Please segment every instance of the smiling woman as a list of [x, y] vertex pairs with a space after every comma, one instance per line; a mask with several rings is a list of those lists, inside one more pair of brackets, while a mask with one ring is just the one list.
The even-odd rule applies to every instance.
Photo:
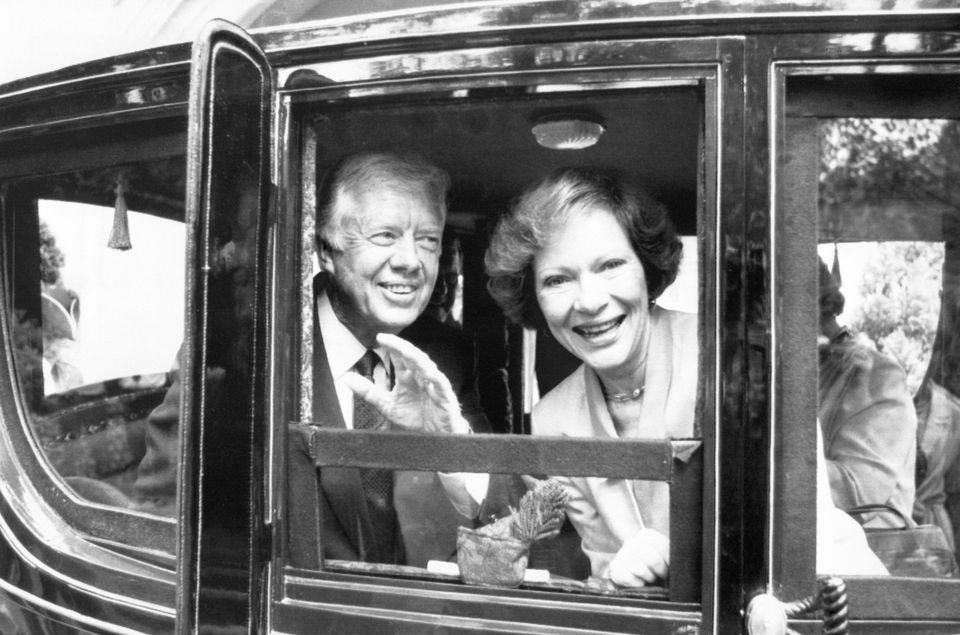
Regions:
[[601, 208], [583, 211], [570, 219], [534, 258], [533, 273], [537, 301], [550, 332], [566, 349], [603, 376], [604, 393], [611, 397], [624, 395], [639, 399], [643, 391], [646, 360], [650, 344], [648, 294], [642, 265], [612, 214]]
[[[654, 301], [676, 276], [682, 247], [663, 206], [615, 172], [581, 168], [560, 170], [533, 184], [495, 230], [486, 257], [491, 293], [508, 316], [531, 328], [547, 328], [557, 341], [584, 364], [543, 398], [533, 410], [532, 429], [535, 435], [637, 439], [678, 439], [694, 437], [698, 360], [696, 317], [654, 307]], [[654, 482], [560, 477], [570, 496], [568, 514], [578, 532], [595, 576], [608, 578], [623, 587], [643, 586], [667, 579], [669, 566], [669, 491], [664, 483]]]

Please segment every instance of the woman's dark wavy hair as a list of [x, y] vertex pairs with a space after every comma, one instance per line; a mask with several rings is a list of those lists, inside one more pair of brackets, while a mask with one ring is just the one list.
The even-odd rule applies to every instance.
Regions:
[[682, 246], [664, 205], [616, 171], [594, 168], [562, 168], [544, 177], [526, 190], [496, 225], [485, 258], [489, 292], [508, 318], [526, 327], [545, 328], [546, 324], [535, 295], [532, 267], [533, 260], [553, 234], [575, 214], [589, 209], [600, 208], [610, 211], [626, 234], [643, 267], [650, 299], [655, 299], [675, 280], [682, 254]]

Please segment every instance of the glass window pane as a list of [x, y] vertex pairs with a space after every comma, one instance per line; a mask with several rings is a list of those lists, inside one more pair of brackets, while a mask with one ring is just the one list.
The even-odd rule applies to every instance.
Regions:
[[[385, 469], [393, 493], [376, 498], [367, 494], [368, 467], [317, 465], [314, 428], [356, 430], [360, 405], [345, 380], [366, 348], [378, 349], [373, 381], [384, 391], [403, 382], [406, 363], [392, 350], [382, 351], [365, 328], [374, 322], [426, 353], [448, 380], [473, 431], [528, 442], [568, 437], [619, 443], [637, 451], [630, 464], [645, 460], [633, 441], [701, 438], [698, 419], [700, 260], [697, 232], [700, 211], [703, 105], [700, 87], [679, 85], [666, 88], [591, 92], [585, 112], [584, 95], [512, 90], [477, 98], [417, 100], [400, 103], [308, 104], [303, 199], [307, 219], [302, 240], [314, 252], [315, 268], [303, 275], [305, 312], [314, 323], [303, 327], [314, 378], [302, 387], [313, 394], [290, 433], [290, 563], [297, 567], [421, 577], [450, 570], [467, 529], [492, 532], [517, 510], [536, 478], [555, 477], [570, 497], [557, 537], [530, 547], [528, 566], [546, 578], [526, 586], [632, 597], [671, 597], [685, 583], [685, 602], [699, 599], [700, 496], [671, 497], [669, 478], [616, 477], [582, 455], [537, 471], [548, 450], [531, 450], [529, 473], [503, 466], [510, 457], [475, 434], [468, 441], [484, 464], [459, 475], [457, 469], [409, 472]], [[538, 227], [499, 231], [500, 238], [536, 235], [541, 243], [515, 246], [531, 286], [527, 301], [544, 319], [538, 324], [514, 322], [489, 290], [497, 222], [536, 188], [551, 189]], [[554, 240], [566, 240], [571, 248], [555, 249], [558, 269], [605, 294], [598, 306], [558, 309], [548, 317], [534, 287], [534, 263], [551, 251]], [[399, 201], [432, 211], [420, 177], [415, 186], [403, 181], [400, 173], [430, 174], [422, 162], [441, 169], [450, 179], [446, 215], [425, 213], [412, 230], [434, 227], [440, 254], [405, 251], [408, 215], [395, 213]], [[531, 130], [538, 121], [557, 121], [557, 113], [584, 119], [555, 126], [569, 136], [600, 120], [610, 131], [575, 151], [552, 148]], [[642, 580], [635, 567], [650, 544], [668, 561], [672, 543], [685, 549], [666, 585], [667, 568]], [[396, 452], [372, 459], [372, 440], [348, 454], [355, 465], [394, 467]], [[626, 398], [605, 397], [604, 386], [625, 367], [634, 383]], [[437, 450], [426, 440], [401, 455], [412, 464], [434, 462]], [[391, 518], [379, 541], [376, 516], [381, 506]], [[591, 190], [580, 198], [563, 199], [567, 188]], [[567, 309], [577, 321], [564, 326], [558, 315]], [[432, 285], [435, 270], [437, 284], [420, 298], [418, 284]], [[550, 185], [550, 175], [577, 183]], [[315, 511], [297, 502], [320, 500]], [[343, 217], [343, 200], [356, 202]]]
[[[933, 119], [835, 118], [820, 123], [819, 228], [820, 333], [819, 338], [819, 418], [826, 482], [834, 506], [851, 514], [865, 531], [866, 540], [890, 574], [939, 578], [952, 572], [956, 536], [949, 499], [960, 492], [947, 475], [956, 470], [960, 441], [960, 408], [954, 349], [956, 280], [956, 246], [955, 167], [960, 150], [957, 121]], [[905, 562], [894, 558], [883, 545], [885, 530], [915, 523], [935, 525], [936, 541], [929, 558]], [[868, 552], [859, 563], [871, 573]]]
[[160, 440], [176, 445], [176, 438], [162, 439], [169, 423], [177, 423], [178, 409], [164, 406], [164, 397], [176, 378], [177, 354], [183, 335], [184, 278], [183, 157], [72, 170], [50, 175], [10, 180], [4, 183], [6, 223], [13, 230], [12, 301], [16, 318], [16, 367], [31, 427], [48, 461], [71, 489], [82, 498], [107, 505], [170, 514], [175, 507], [176, 465], [168, 466], [164, 484], [140, 470], [144, 458]]
[[44, 394], [48, 395], [117, 378], [136, 377], [126, 381], [127, 385], [162, 385], [182, 336], [183, 298], [182, 294], [184, 227], [182, 222], [129, 210], [126, 215], [129, 233], [137, 241], [136, 249], [120, 250], [106, 248], [104, 236], [109, 236], [115, 217], [115, 208], [52, 200], [38, 200], [42, 259], [41, 292], [44, 340]]

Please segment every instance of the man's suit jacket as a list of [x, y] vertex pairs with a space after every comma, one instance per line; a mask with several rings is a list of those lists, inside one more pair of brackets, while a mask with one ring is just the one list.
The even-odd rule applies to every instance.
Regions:
[[[357, 469], [328, 469], [319, 474], [310, 455], [309, 438], [314, 425], [345, 427], [328, 366], [322, 340], [317, 329], [314, 358], [314, 415], [311, 424], [290, 424], [288, 432], [288, 529], [290, 562], [296, 566], [318, 569], [322, 552], [326, 558], [362, 561], [360, 545], [373, 545]], [[449, 559], [455, 552], [456, 526], [472, 521], [458, 514], [450, 503], [434, 472], [397, 472], [395, 477], [394, 502], [400, 526], [405, 563], [423, 567], [429, 559]], [[146, 428], [146, 453], [139, 466], [135, 489], [137, 505], [156, 513], [175, 515], [179, 450], [180, 377], [175, 372], [174, 381], [163, 401], [149, 416]], [[465, 416], [475, 432], [489, 432], [489, 424], [479, 409], [472, 363], [474, 356], [464, 347], [462, 335], [456, 329], [422, 318], [401, 335], [425, 351], [446, 375], [460, 398]], [[399, 554], [370, 554], [381, 561], [397, 561]], [[321, 551], [320, 518], [324, 519]], [[506, 500], [512, 502], [518, 497], [512, 493]], [[506, 501], [496, 509], [509, 509]]]
[[[379, 553], [375, 546], [358, 468], [315, 468], [310, 449], [310, 438], [313, 426], [345, 428], [320, 333], [316, 327], [314, 344], [313, 423], [291, 424], [289, 432], [288, 495], [289, 560], [292, 565], [304, 568], [319, 568], [321, 553], [324, 558], [425, 566], [430, 559], [446, 560], [455, 556], [457, 525], [472, 525], [472, 520], [458, 514], [448, 499], [436, 474], [431, 472], [397, 471], [394, 475], [394, 501], [400, 532], [395, 553]], [[464, 408], [464, 415], [475, 431], [484, 432], [489, 427], [484, 416], [475, 410], [477, 402], [471, 358], [464, 346], [460, 331], [422, 317], [416, 324], [400, 334], [426, 352], [450, 381]]]

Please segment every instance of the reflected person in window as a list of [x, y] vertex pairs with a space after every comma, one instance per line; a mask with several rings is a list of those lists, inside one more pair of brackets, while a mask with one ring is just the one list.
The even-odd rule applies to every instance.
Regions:
[[[527, 327], [545, 329], [584, 364], [535, 404], [531, 430], [538, 435], [629, 439], [694, 437], [698, 369], [697, 316], [663, 309], [654, 301], [676, 277], [683, 249], [663, 205], [616, 173], [596, 169], [574, 168], [556, 171], [530, 187], [495, 229], [486, 257], [490, 292], [509, 318]], [[594, 576], [605, 577], [622, 586], [643, 586], [667, 579], [669, 564], [669, 493], [667, 483], [586, 477], [560, 477], [571, 497], [567, 512], [579, 535]]]
[[[819, 417], [823, 438], [830, 487], [835, 505], [844, 511], [865, 504], [886, 504], [896, 508], [909, 518], [914, 506], [917, 417], [904, 372], [895, 360], [864, 341], [849, 329], [838, 325], [837, 318], [843, 311], [845, 299], [825, 263], [819, 260], [821, 334], [819, 338]], [[879, 514], [865, 520], [865, 526], [901, 526], [894, 514]]]
[[48, 224], [40, 219], [39, 232], [41, 245], [40, 258], [43, 359], [42, 364], [45, 390], [47, 394], [64, 392], [84, 384], [80, 363], [81, 358], [79, 336], [80, 300], [76, 292], [66, 286], [60, 271], [65, 259]]
[[[318, 567], [320, 558], [425, 566], [428, 559], [447, 559], [455, 552], [456, 514], [436, 474], [413, 472], [379, 473], [349, 468], [314, 469], [309, 450], [310, 426], [359, 429], [375, 419], [374, 427], [467, 433], [473, 425], [483, 428], [483, 414], [461, 409], [458, 396], [464, 392], [467, 375], [452, 357], [446, 340], [426, 339], [419, 341], [422, 350], [397, 336], [425, 311], [437, 277], [446, 212], [447, 174], [421, 159], [384, 153], [364, 153], [347, 157], [331, 170], [317, 192], [317, 248], [321, 272], [316, 281], [314, 346], [313, 423], [292, 425], [290, 437], [290, 562], [296, 566]], [[373, 362], [360, 378], [360, 360]], [[356, 397], [376, 407], [379, 420]], [[447, 526], [446, 531], [429, 532], [438, 526]], [[319, 547], [316, 532], [322, 522]], [[304, 501], [318, 501], [316, 508]]]

